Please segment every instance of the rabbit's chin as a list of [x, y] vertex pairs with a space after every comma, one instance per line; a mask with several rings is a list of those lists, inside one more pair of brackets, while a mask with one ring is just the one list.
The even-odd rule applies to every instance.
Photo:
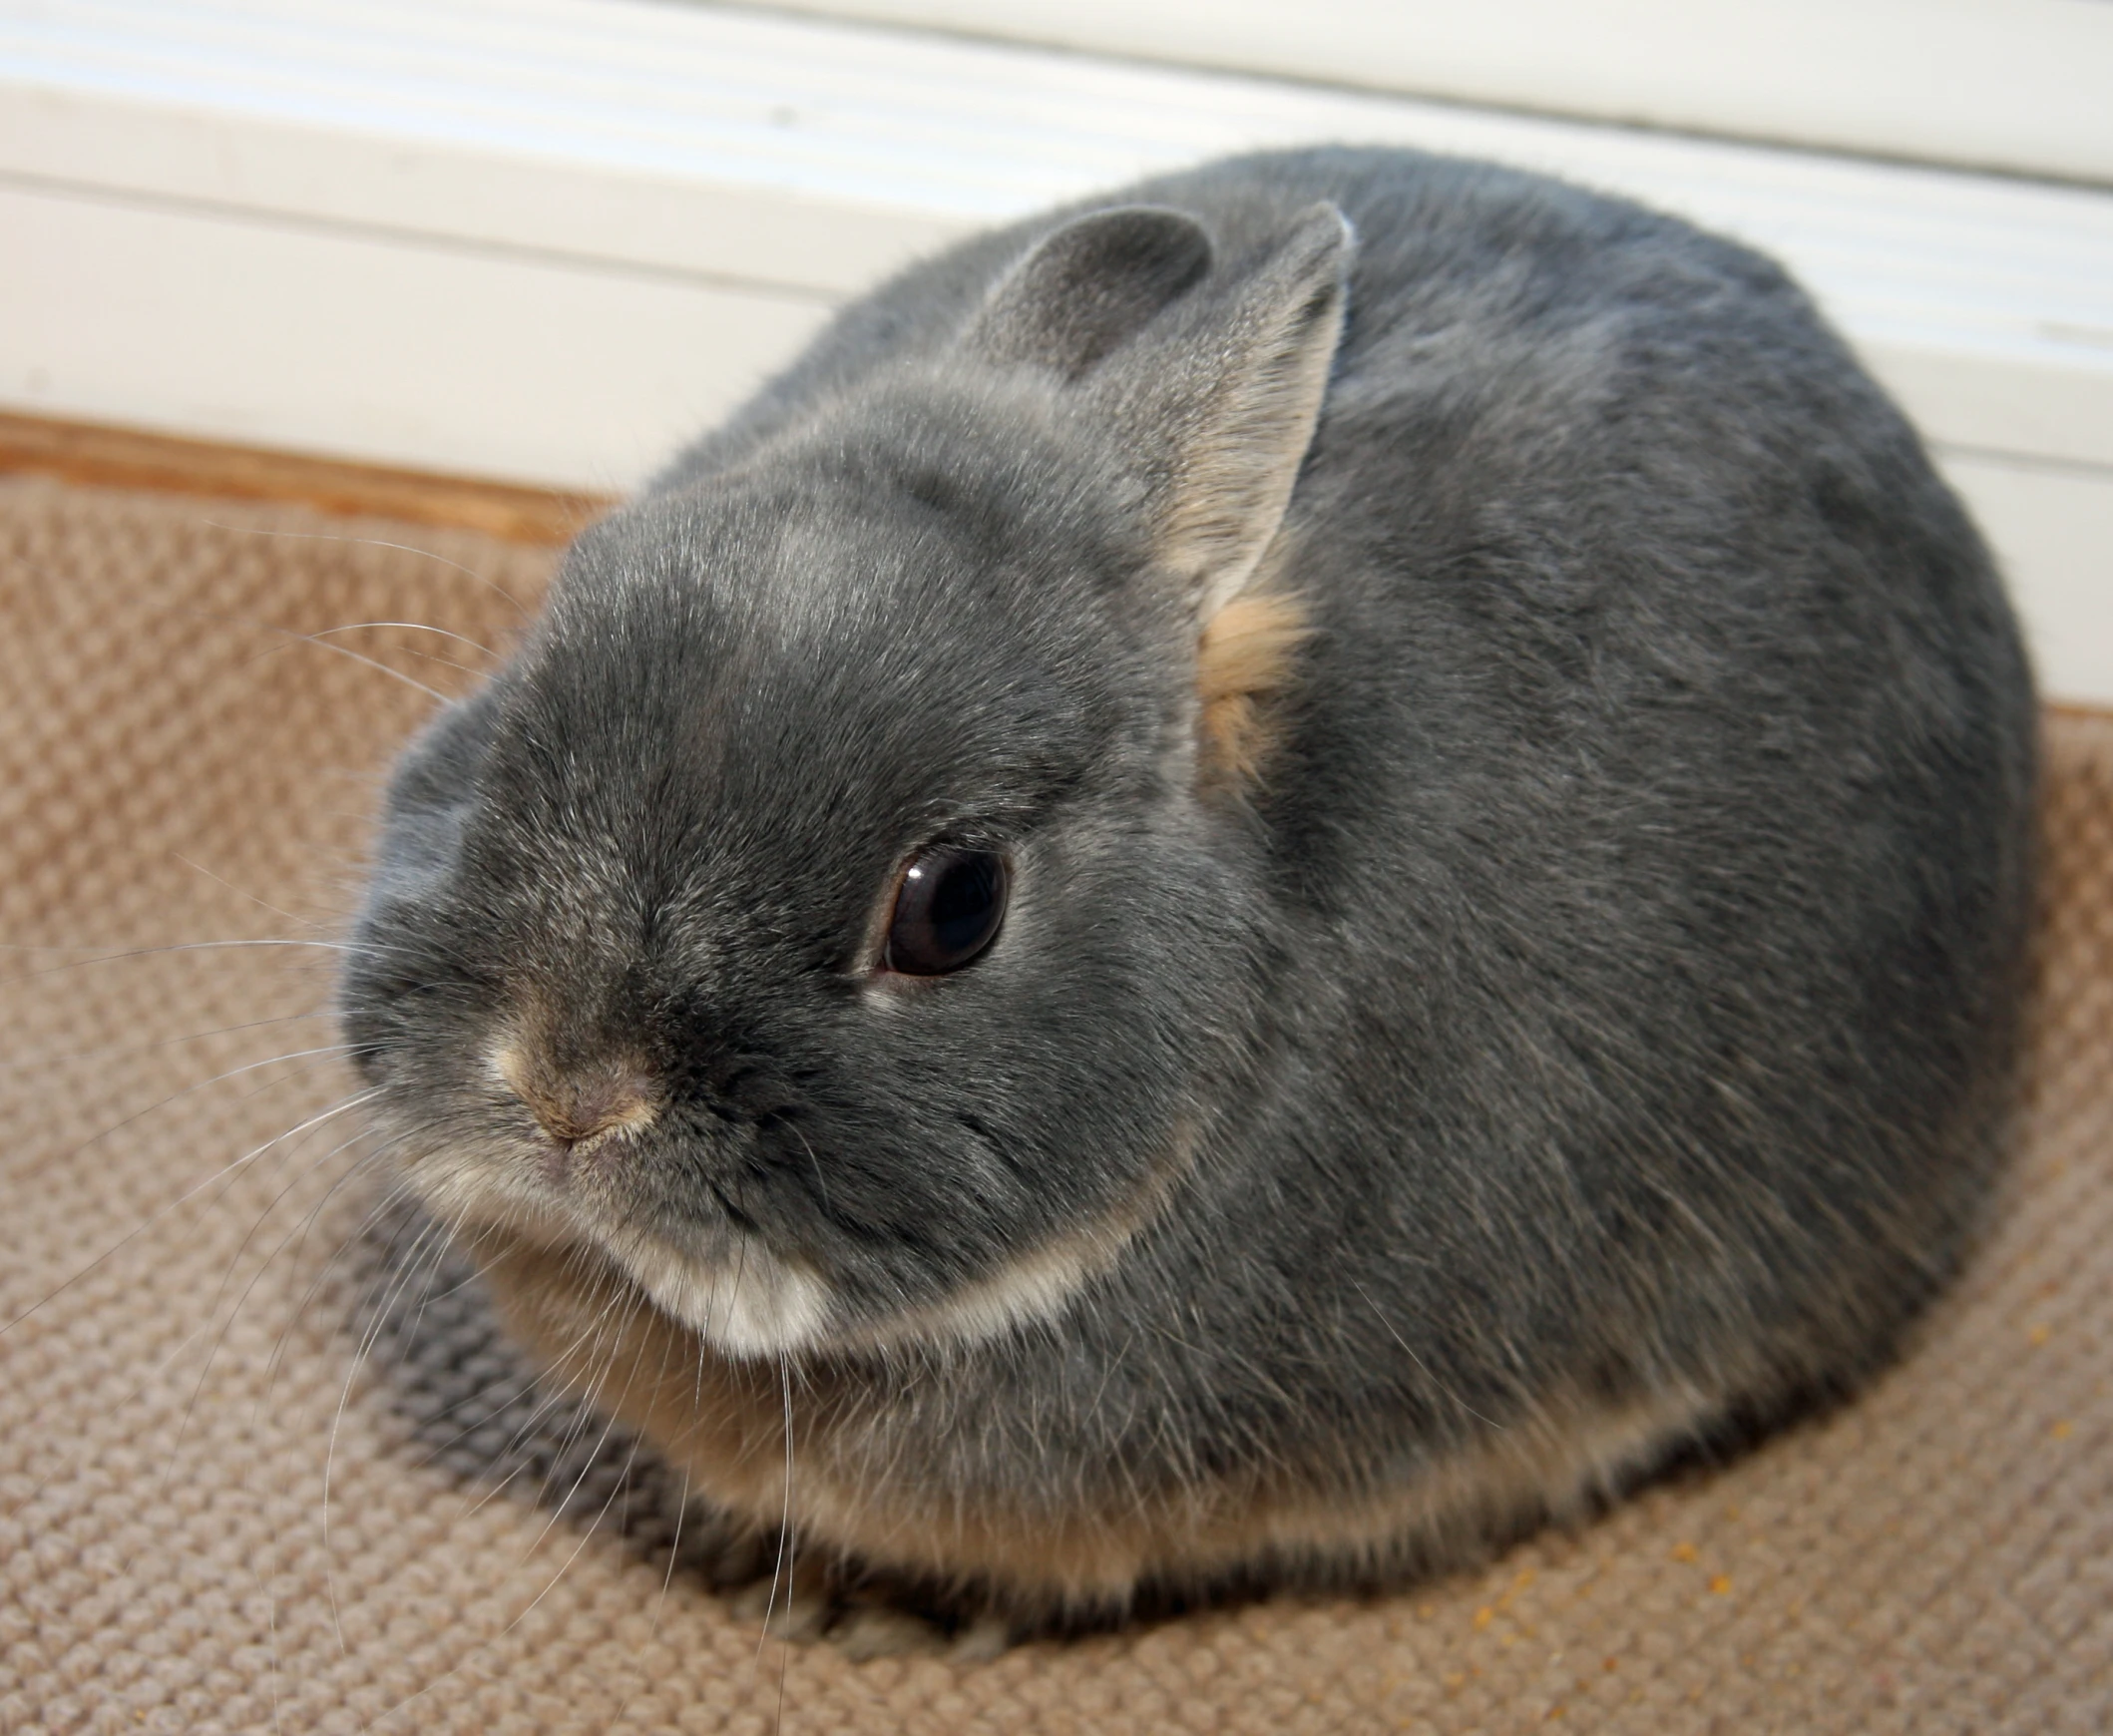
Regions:
[[661, 1312], [725, 1354], [739, 1359], [820, 1350], [876, 1352], [917, 1344], [965, 1346], [985, 1342], [1019, 1328], [1056, 1320], [1094, 1274], [1112, 1262], [1136, 1226], [1113, 1220], [1084, 1233], [1056, 1238], [933, 1300], [872, 1318], [851, 1313], [813, 1269], [773, 1253], [752, 1237], [739, 1237], [739, 1247], [700, 1258], [646, 1237], [598, 1237], [617, 1264]]
[[491, 1199], [468, 1201], [425, 1193], [425, 1204], [441, 1215], [474, 1257], [491, 1232], [518, 1237], [575, 1261], [604, 1266], [628, 1279], [658, 1311], [734, 1360], [773, 1357], [822, 1348], [837, 1336], [827, 1328], [840, 1307], [827, 1283], [812, 1267], [776, 1253], [755, 1236], [728, 1229], [713, 1234], [709, 1249], [686, 1249], [634, 1226], [588, 1222], [573, 1211], [511, 1201], [496, 1210]]
[[731, 1357], [773, 1356], [812, 1350], [881, 1351], [917, 1343], [971, 1345], [1058, 1316], [1091, 1275], [1113, 1257], [1117, 1238], [1106, 1236], [1060, 1237], [934, 1301], [870, 1319], [848, 1314], [825, 1281], [811, 1269], [773, 1253], [749, 1236], [733, 1254], [700, 1259], [644, 1237], [610, 1247], [615, 1262], [663, 1313]]
[[621, 1235], [600, 1237], [615, 1262], [660, 1311], [730, 1357], [741, 1358], [777, 1356], [821, 1347], [829, 1336], [826, 1324], [836, 1310], [831, 1290], [815, 1271], [773, 1252], [754, 1236], [739, 1235], [704, 1259], [681, 1251], [652, 1236]]
[[1148, 1171], [1112, 1208], [1072, 1231], [1036, 1242], [934, 1296], [876, 1312], [859, 1307], [810, 1262], [775, 1250], [760, 1237], [729, 1225], [699, 1226], [693, 1239], [679, 1240], [628, 1219], [612, 1200], [588, 1194], [556, 1199], [531, 1166], [460, 1148], [432, 1151], [406, 1176], [411, 1191], [475, 1253], [488, 1236], [518, 1237], [574, 1261], [601, 1262], [630, 1281], [659, 1312], [729, 1359], [759, 1359], [811, 1352], [878, 1353], [914, 1347], [973, 1347], [1026, 1328], [1054, 1324], [1094, 1279], [1109, 1270], [1160, 1215], [1196, 1157], [1197, 1128], [1184, 1120]]
[[406, 1188], [443, 1222], [467, 1251], [481, 1262], [487, 1248], [519, 1238], [576, 1264], [605, 1267], [629, 1280], [655, 1308], [723, 1354], [738, 1359], [769, 1357], [820, 1348], [830, 1336], [828, 1322], [842, 1307], [814, 1267], [773, 1251], [761, 1238], [725, 1225], [700, 1234], [690, 1247], [625, 1219], [620, 1206], [592, 1196], [560, 1197], [511, 1151], [490, 1152], [449, 1146], [427, 1151], [401, 1171]]
[[915, 1345], [974, 1345], [1028, 1324], [1056, 1319], [1093, 1274], [1110, 1264], [1140, 1225], [1142, 1213], [1121, 1212], [1083, 1232], [1049, 1241], [934, 1299], [872, 1317], [853, 1310], [812, 1265], [776, 1252], [754, 1235], [723, 1228], [710, 1233], [708, 1246], [685, 1246], [636, 1226], [593, 1221], [590, 1214], [470, 1185], [459, 1172], [444, 1183], [414, 1189], [474, 1255], [493, 1235], [524, 1240], [572, 1261], [603, 1265], [629, 1280], [660, 1313], [730, 1359], [754, 1359], [817, 1351], [875, 1352]]
[[545, 1217], [528, 1222], [519, 1211], [507, 1214], [505, 1229], [558, 1250], [598, 1252], [664, 1315], [728, 1358], [753, 1359], [816, 1351], [874, 1352], [920, 1344], [973, 1345], [1059, 1315], [1094, 1273], [1110, 1264], [1134, 1226], [1115, 1222], [1045, 1244], [931, 1302], [864, 1319], [850, 1310], [814, 1268], [774, 1252], [752, 1235], [717, 1236], [709, 1254], [681, 1249], [658, 1237], [634, 1231], [586, 1230]]

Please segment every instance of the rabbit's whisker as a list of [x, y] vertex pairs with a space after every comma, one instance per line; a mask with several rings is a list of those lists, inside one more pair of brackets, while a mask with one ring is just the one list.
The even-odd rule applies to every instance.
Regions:
[[415, 555], [460, 574], [483, 586], [509, 605], [525, 624], [533, 618], [513, 594], [486, 576], [461, 563], [427, 549], [388, 540], [331, 533], [309, 533], [230, 525], [205, 518], [204, 523], [211, 528], [235, 535], [372, 548]]
[[[127, 1232], [122, 1238], [14, 1318], [0, 1324], [0, 1336], [4, 1336], [79, 1283], [146, 1232], [216, 1183], [228, 1179], [285, 1140], [293, 1139], [327, 1120], [371, 1100], [377, 1093], [371, 1088], [347, 1098], [254, 1147], [208, 1176]], [[196, 1091], [260, 1068], [278, 1065], [301, 1056], [330, 1054], [343, 1046], [327, 1046], [320, 1049], [277, 1056], [228, 1071], [176, 1092], [106, 1129], [61, 1156], [62, 1162], [71, 1160], [124, 1127]]]

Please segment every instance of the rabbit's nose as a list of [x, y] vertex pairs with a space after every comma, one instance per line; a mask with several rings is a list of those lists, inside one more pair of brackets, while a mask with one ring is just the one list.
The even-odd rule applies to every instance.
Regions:
[[562, 1068], [538, 1060], [516, 1043], [503, 1044], [493, 1056], [494, 1068], [509, 1089], [526, 1105], [547, 1135], [566, 1153], [616, 1131], [641, 1129], [651, 1123], [659, 1107], [657, 1092], [644, 1070], [619, 1063]]

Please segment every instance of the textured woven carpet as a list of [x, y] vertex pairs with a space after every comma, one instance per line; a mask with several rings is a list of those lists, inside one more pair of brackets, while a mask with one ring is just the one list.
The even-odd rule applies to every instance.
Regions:
[[[1855, 1403], [1719, 1468], [1683, 1473], [1573, 1533], [1540, 1535], [1483, 1571], [1373, 1600], [1262, 1603], [973, 1663], [930, 1657], [854, 1663], [830, 1648], [770, 1642], [671, 1556], [651, 1474], [597, 1428], [506, 1459], [504, 1417], [519, 1381], [501, 1353], [458, 1359], [446, 1416], [427, 1383], [374, 1373], [414, 1330], [397, 1310], [365, 1368], [352, 1329], [371, 1191], [327, 1016], [332, 932], [349, 903], [378, 767], [440, 689], [515, 626], [550, 557], [466, 534], [266, 508], [0, 481], [0, 1730], [1033, 1732], [1474, 1730], [2060, 1732], [2105, 1729], [2113, 1696], [2113, 718], [2050, 717], [2045, 899], [2031, 1073], [2012, 1185], [1986, 1245], [1901, 1365]], [[459, 1349], [466, 1291], [429, 1304]]]

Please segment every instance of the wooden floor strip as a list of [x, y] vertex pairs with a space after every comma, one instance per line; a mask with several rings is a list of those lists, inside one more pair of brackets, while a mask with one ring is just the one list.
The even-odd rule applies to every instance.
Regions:
[[336, 515], [389, 517], [411, 522], [467, 528], [526, 545], [564, 544], [615, 503], [611, 497], [546, 490], [514, 484], [304, 456], [271, 450], [188, 439], [107, 425], [0, 413], [0, 473], [34, 473], [83, 484], [234, 498], [293, 502]]

